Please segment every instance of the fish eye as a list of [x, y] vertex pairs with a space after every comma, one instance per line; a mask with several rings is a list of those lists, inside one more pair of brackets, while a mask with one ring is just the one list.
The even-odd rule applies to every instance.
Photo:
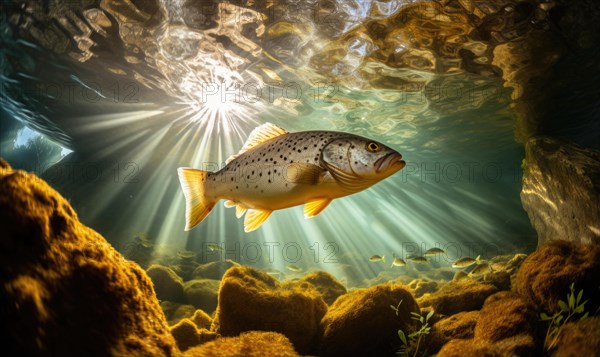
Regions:
[[375, 142], [369, 142], [368, 144], [367, 142], [366, 149], [370, 152], [378, 152], [381, 150], [381, 146]]

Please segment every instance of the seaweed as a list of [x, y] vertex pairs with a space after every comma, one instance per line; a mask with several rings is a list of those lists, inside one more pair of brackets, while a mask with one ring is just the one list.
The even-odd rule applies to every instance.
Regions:
[[[428, 323], [429, 319], [433, 316], [434, 312], [432, 309], [426, 316], [424, 316], [416, 312], [411, 312], [411, 319], [419, 322], [421, 326], [418, 330], [407, 335], [403, 330], [399, 329], [398, 331], [398, 335], [403, 344], [402, 348], [398, 351], [398, 355], [408, 355], [408, 350], [414, 346], [414, 352], [413, 356], [417, 356], [417, 355], [423, 335], [428, 335], [431, 329]], [[401, 299], [397, 306], [389, 305], [396, 313], [398, 316], [399, 307], [402, 302]]]

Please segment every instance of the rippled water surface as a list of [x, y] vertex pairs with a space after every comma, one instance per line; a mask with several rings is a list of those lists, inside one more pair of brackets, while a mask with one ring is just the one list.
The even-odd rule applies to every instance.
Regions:
[[[3, 4], [1, 63], [3, 120], [2, 153], [12, 165], [38, 172], [70, 199], [81, 219], [134, 259], [143, 260], [159, 251], [170, 254], [189, 249], [197, 254], [197, 262], [228, 258], [244, 263], [281, 271], [291, 263], [304, 270], [323, 269], [355, 281], [371, 278], [384, 268], [367, 260], [372, 254], [405, 256], [439, 245], [448, 252], [433, 263], [443, 267], [459, 256], [476, 255], [492, 256], [532, 248], [536, 240], [520, 201], [522, 147], [514, 139], [514, 115], [511, 111], [510, 90], [503, 87], [498, 68], [492, 65], [494, 46], [517, 38], [540, 14], [523, 4], [481, 9], [462, 1], [448, 3], [393, 1], [320, 1], [247, 4], [243, 2], [152, 1], [50, 2], [43, 7], [32, 1]], [[250, 130], [268, 120], [290, 131], [337, 129], [382, 141], [403, 154], [407, 168], [362, 193], [334, 201], [321, 215], [305, 221], [300, 207], [275, 212], [259, 230], [247, 234], [233, 212], [220, 205], [192, 232], [184, 232], [184, 204], [175, 169], [180, 166], [215, 168], [239, 150]], [[141, 242], [156, 252], [136, 256], [131, 249]], [[207, 243], [223, 244], [225, 252], [207, 250]]]

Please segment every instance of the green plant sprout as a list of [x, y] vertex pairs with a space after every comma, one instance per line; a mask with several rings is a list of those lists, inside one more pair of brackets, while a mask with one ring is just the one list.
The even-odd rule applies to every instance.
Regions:
[[575, 298], [574, 282], [570, 286], [570, 292], [567, 296], [567, 302], [561, 300], [557, 301], [561, 311], [556, 312], [554, 315], [550, 316], [545, 313], [540, 313], [540, 321], [550, 321], [544, 343], [547, 351], [549, 351], [556, 346], [562, 327], [577, 314], [583, 314], [579, 320], [585, 320], [588, 316], [589, 312], [585, 312], [585, 304], [590, 300], [581, 301], [583, 294], [583, 288]]
[[[421, 326], [420, 329], [414, 332], [407, 335], [400, 328], [398, 331], [398, 335], [403, 344], [403, 348], [399, 352], [403, 354], [407, 354], [408, 347], [416, 344], [413, 356], [417, 356], [421, 341], [423, 336], [429, 334], [431, 328], [428, 323], [428, 320], [433, 316], [434, 312], [432, 309], [425, 317], [415, 312], [411, 312], [411, 319], [420, 322]], [[402, 299], [395, 307], [391, 305], [390, 306], [395, 312], [398, 317], [400, 304], [402, 303]]]

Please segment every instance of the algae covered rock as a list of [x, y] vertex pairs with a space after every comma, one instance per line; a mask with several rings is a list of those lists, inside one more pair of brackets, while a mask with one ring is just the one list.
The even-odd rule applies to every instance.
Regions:
[[406, 285], [412, 290], [414, 296], [418, 298], [422, 296], [427, 293], [431, 293], [435, 292], [438, 288], [438, 283], [434, 281], [431, 281], [427, 279], [414, 279]]
[[346, 293], [346, 288], [339, 282], [330, 274], [325, 272], [315, 272], [305, 276], [298, 281], [299, 284], [306, 282], [312, 284], [316, 289], [322, 296], [325, 302], [330, 305], [340, 296]]
[[253, 331], [243, 333], [236, 337], [223, 337], [190, 349], [185, 352], [184, 356], [189, 357], [212, 357], [216, 356], [223, 357], [263, 357], [267, 356], [272, 357], [300, 357], [286, 336], [275, 332]]
[[205, 279], [198, 280], [193, 280], [189, 281], [184, 284], [184, 294], [187, 302], [197, 308], [211, 313], [216, 309], [217, 305], [218, 293], [220, 282], [219, 280]]
[[584, 289], [584, 298], [590, 300], [585, 309], [594, 311], [600, 302], [600, 287], [598, 283], [598, 276], [600, 276], [600, 246], [594, 245], [572, 243], [564, 241], [552, 241], [541, 246], [523, 262], [515, 280], [515, 291], [521, 295], [527, 301], [533, 304], [541, 311], [552, 313], [558, 310], [558, 300], [564, 300], [569, 292], [569, 286], [573, 283], [577, 292]]
[[462, 357], [466, 356], [489, 357], [504, 357], [504, 354], [494, 346], [481, 340], [467, 339], [454, 339], [445, 344], [436, 356], [439, 357]]
[[163, 356], [174, 355], [176, 348], [149, 278], [137, 264], [127, 261], [99, 234], [79, 222], [77, 216], [67, 201], [35, 175], [10, 169], [8, 165], [0, 160], [0, 224], [2, 231], [0, 242], [0, 327], [3, 332], [3, 354], [11, 356], [57, 356], [112, 355]]
[[285, 287], [266, 273], [252, 268], [240, 266], [234, 266], [227, 271], [222, 280], [218, 298], [218, 306], [212, 326], [212, 330], [224, 336], [234, 336], [246, 331], [259, 330], [280, 332], [289, 338], [297, 351], [304, 354], [310, 353], [317, 344], [320, 334], [320, 321], [328, 308], [318, 291], [308, 283]]
[[[410, 312], [420, 312], [419, 308], [411, 293], [403, 285], [389, 284], [383, 284], [368, 288], [351, 291], [339, 297], [331, 306], [321, 321], [323, 332], [320, 351], [320, 355], [327, 356], [372, 355], [389, 355], [398, 350], [401, 344], [397, 331], [401, 329], [405, 331], [412, 331], [415, 322], [411, 318]], [[398, 316], [389, 306], [397, 306], [400, 301]]]
[[536, 346], [533, 338], [534, 328], [534, 324], [537, 320], [536, 314], [530, 305], [525, 302], [521, 297], [514, 293], [505, 291], [490, 296], [485, 302], [483, 307], [480, 312], [480, 316], [475, 328], [475, 339], [481, 340], [497, 346], [502, 351], [511, 355], [517, 355], [519, 356], [530, 355], [535, 352]]
[[153, 282], [156, 295], [158, 299], [179, 302], [183, 302], [183, 281], [171, 268], [156, 264], [152, 264], [147, 270], [147, 273]]
[[183, 319], [175, 325], [171, 327], [171, 333], [175, 339], [178, 347], [182, 352], [190, 348], [215, 339], [217, 338], [217, 334], [206, 329], [199, 329], [195, 323], [188, 319]]
[[556, 348], [550, 352], [552, 356], [570, 357], [589, 356], [597, 356], [600, 350], [600, 336], [597, 331], [600, 331], [600, 317], [594, 317], [574, 322], [570, 322], [564, 325], [559, 335]]
[[442, 319], [433, 325], [429, 335], [425, 339], [423, 346], [427, 355], [434, 354], [438, 352], [442, 346], [451, 340], [456, 339], [469, 339], [474, 337], [474, 330], [480, 314], [479, 311], [469, 311], [467, 312], [460, 312], [446, 318]]
[[199, 329], [204, 328], [209, 330], [211, 326], [212, 322], [212, 318], [205, 312], [202, 310], [198, 309], [198, 311], [197, 309], [191, 318], [190, 318]]
[[475, 281], [452, 281], [442, 286], [439, 290], [432, 294], [426, 294], [417, 300], [420, 306], [430, 306], [438, 313], [446, 315], [452, 315], [458, 312], [467, 311], [479, 310], [487, 297], [497, 292], [499, 290], [493, 285]]
[[233, 261], [229, 260], [223, 261], [216, 261], [198, 265], [191, 274], [191, 279], [206, 279], [221, 280], [226, 271], [230, 268], [238, 264]]

